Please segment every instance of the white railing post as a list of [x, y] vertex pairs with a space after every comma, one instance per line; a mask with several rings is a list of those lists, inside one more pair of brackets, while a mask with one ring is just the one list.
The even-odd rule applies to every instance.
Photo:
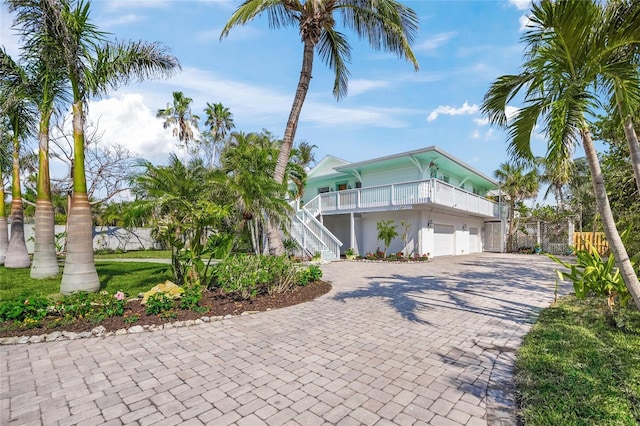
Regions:
[[390, 187], [390, 204], [391, 206], [395, 205], [395, 188], [394, 184], [391, 184]]

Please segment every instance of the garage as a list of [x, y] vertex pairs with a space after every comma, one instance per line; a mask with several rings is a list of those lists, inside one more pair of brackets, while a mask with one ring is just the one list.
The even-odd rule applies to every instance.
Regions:
[[439, 256], [452, 255], [454, 254], [454, 226], [450, 225], [434, 224], [434, 253], [431, 254], [435, 257]]
[[479, 234], [479, 230], [478, 228], [470, 227], [469, 230], [469, 252], [472, 253], [476, 253], [481, 251]]

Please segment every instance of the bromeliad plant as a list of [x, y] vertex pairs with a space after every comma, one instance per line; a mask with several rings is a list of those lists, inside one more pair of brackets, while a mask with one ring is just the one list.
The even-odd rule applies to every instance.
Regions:
[[[563, 281], [567, 278], [573, 282], [574, 289], [577, 297], [583, 299], [591, 293], [601, 297], [606, 297], [610, 312], [612, 312], [617, 300], [620, 306], [625, 306], [632, 298], [615, 263], [615, 257], [610, 254], [605, 261], [593, 245], [587, 242], [588, 250], [580, 250], [576, 252], [576, 264], [570, 264], [550, 254], [546, 254], [549, 258], [565, 267], [568, 271], [555, 270], [559, 280]], [[640, 253], [632, 258], [632, 263], [637, 262], [640, 257]], [[624, 241], [629, 233], [623, 233], [622, 237]]]

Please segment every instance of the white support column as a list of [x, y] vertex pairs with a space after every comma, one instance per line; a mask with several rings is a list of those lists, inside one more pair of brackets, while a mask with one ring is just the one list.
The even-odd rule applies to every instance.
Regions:
[[352, 211], [350, 214], [350, 246], [347, 248], [353, 248], [355, 252], [356, 255], [359, 255], [357, 246], [356, 242], [355, 231], [355, 221], [354, 214]]

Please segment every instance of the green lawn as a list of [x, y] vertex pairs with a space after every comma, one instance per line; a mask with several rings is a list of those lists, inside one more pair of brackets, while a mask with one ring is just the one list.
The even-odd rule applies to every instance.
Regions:
[[526, 337], [517, 357], [515, 379], [525, 425], [640, 425], [640, 311], [631, 306], [621, 311], [618, 317], [618, 328], [614, 324], [614, 320], [606, 314], [605, 302], [600, 299], [589, 298], [581, 301], [572, 296], [561, 300], [558, 305], [544, 310], [531, 331]]
[[171, 259], [171, 250], [141, 250], [139, 251], [133, 251], [113, 253], [97, 254], [94, 255], [95, 259], [119, 259], [123, 258], [132, 259]]
[[[153, 286], [173, 277], [170, 265], [145, 262], [136, 263], [112, 262], [98, 262], [96, 266], [101, 284], [101, 289], [112, 293], [123, 291], [129, 295], [134, 296], [141, 292], [149, 290]], [[37, 280], [29, 278], [29, 269], [7, 269], [0, 265], [0, 301], [6, 301], [17, 297], [24, 292], [31, 294], [40, 294], [44, 296], [56, 296], [59, 292], [61, 274], [56, 278], [41, 280]]]

